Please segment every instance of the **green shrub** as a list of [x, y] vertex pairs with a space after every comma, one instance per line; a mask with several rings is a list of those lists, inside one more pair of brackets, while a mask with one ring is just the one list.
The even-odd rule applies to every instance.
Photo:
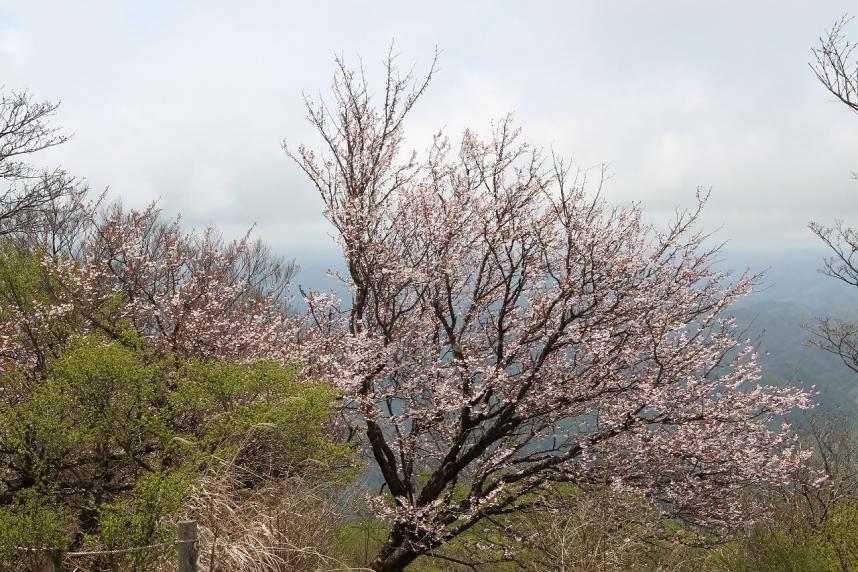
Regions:
[[[157, 358], [143, 350], [95, 335], [71, 337], [58, 357], [50, 361], [49, 376], [18, 402], [0, 402], [0, 468], [7, 477], [0, 493], [5, 499], [0, 547], [45, 545], [63, 548], [69, 544], [114, 548], [156, 543], [172, 537], [171, 519], [195, 477], [218, 463], [229, 462], [243, 470], [244, 486], [251, 487], [264, 480], [283, 478], [339, 463], [349, 455], [349, 449], [332, 441], [325, 428], [335, 394], [329, 387], [318, 383], [297, 383], [294, 368], [271, 362], [248, 365], [179, 360], [171, 356]], [[105, 563], [143, 564], [144, 555], [131, 555]], [[37, 519], [41, 523], [31, 536], [21, 533]]]

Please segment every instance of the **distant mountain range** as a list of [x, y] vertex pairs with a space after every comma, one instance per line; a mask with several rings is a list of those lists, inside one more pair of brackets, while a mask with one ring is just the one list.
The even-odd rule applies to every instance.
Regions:
[[826, 253], [821, 251], [799, 251], [745, 252], [725, 252], [723, 266], [738, 272], [748, 268], [753, 272], [765, 271], [763, 284], [759, 291], [742, 300], [730, 310], [741, 326], [749, 326], [748, 335], [755, 341], [759, 336], [760, 364], [763, 370], [762, 383], [815, 385], [820, 394], [816, 397], [821, 406], [841, 405], [845, 409], [858, 413], [858, 377], [842, 363], [838, 357], [807, 345], [812, 336], [801, 326], [813, 323], [818, 317], [829, 316], [858, 320], [858, 289], [818, 273]]
[[739, 304], [731, 311], [741, 326], [749, 326], [749, 335], [753, 341], [759, 337], [760, 364], [763, 372], [762, 383], [779, 385], [788, 384], [797, 384], [808, 387], [814, 384], [820, 393], [816, 398], [821, 405], [828, 406], [841, 405], [845, 409], [858, 412], [858, 376], [848, 369], [838, 357], [807, 345], [811, 335], [802, 328], [802, 324], [812, 323], [816, 317], [825, 313], [832, 314], [802, 303], [764, 300]]

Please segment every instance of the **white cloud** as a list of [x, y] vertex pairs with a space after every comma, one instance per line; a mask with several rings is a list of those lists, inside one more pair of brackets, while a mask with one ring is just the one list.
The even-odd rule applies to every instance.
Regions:
[[27, 51], [27, 47], [24, 36], [21, 32], [11, 29], [0, 30], [0, 54], [5, 58], [21, 58], [25, 56]]
[[529, 141], [575, 157], [583, 167], [610, 160], [614, 175], [606, 196], [619, 201], [638, 200], [656, 216], [692, 202], [697, 185], [715, 187], [708, 218], [736, 243], [813, 244], [804, 227], [808, 219], [858, 218], [858, 191], [847, 174], [858, 167], [858, 120], [828, 98], [805, 65], [817, 36], [849, 7], [846, 2], [719, 3], [707, 5], [680, 2], [596, 4], [491, 2], [414, 4], [389, 2], [314, 3], [282, 2], [21, 2], [0, 15], [0, 70], [7, 88], [29, 87], [39, 98], [64, 99], [57, 121], [76, 134], [75, 140], [42, 158], [46, 162], [58, 162], [137, 207], [159, 197], [167, 211], [182, 211], [191, 224], [211, 222], [228, 229], [243, 229], [258, 221], [260, 234], [286, 251], [330, 248], [317, 196], [279, 147], [282, 138], [293, 144], [316, 141], [303, 118], [300, 93], [324, 93], [330, 82], [333, 53], [342, 51], [351, 62], [361, 56], [370, 79], [379, 77], [381, 61], [393, 37], [403, 66], [416, 62], [416, 74], [427, 66], [436, 44], [442, 49], [440, 71], [414, 116], [409, 144], [422, 144], [441, 126], [454, 138], [466, 124], [485, 134], [491, 120], [513, 110]]

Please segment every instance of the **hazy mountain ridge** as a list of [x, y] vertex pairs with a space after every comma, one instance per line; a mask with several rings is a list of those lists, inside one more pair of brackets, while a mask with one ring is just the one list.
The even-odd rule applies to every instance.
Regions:
[[[748, 336], [757, 343], [760, 355], [759, 361], [763, 374], [762, 383], [779, 385], [794, 384], [810, 387], [814, 384], [819, 392], [817, 401], [824, 406], [840, 404], [849, 409], [858, 410], [858, 376], [848, 369], [838, 357], [808, 345], [812, 335], [801, 326], [813, 322], [817, 316], [828, 314], [842, 315], [832, 302], [828, 312], [820, 312], [825, 308], [796, 302], [761, 300], [738, 304], [730, 313], [735, 316], [740, 326], [748, 328]], [[856, 316], [853, 308], [845, 317]]]
[[814, 323], [818, 317], [828, 316], [849, 319], [858, 319], [858, 289], [824, 275], [819, 272], [828, 253], [822, 250], [784, 251], [749, 251], [727, 252], [721, 266], [739, 272], [747, 268], [751, 273], [763, 272], [763, 282], [753, 294], [741, 300], [732, 307], [729, 313], [737, 318], [740, 327], [748, 327], [748, 336], [758, 345], [763, 376], [762, 383], [815, 385], [819, 393], [817, 400], [823, 407], [839, 404], [858, 412], [858, 377], [844, 365], [840, 358], [808, 345], [813, 335], [802, 326]]

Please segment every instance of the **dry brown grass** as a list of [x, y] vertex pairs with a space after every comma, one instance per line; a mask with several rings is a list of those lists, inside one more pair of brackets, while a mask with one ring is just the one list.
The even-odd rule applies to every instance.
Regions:
[[332, 570], [346, 568], [330, 554], [334, 552], [338, 531], [343, 525], [343, 514], [337, 507], [338, 483], [316, 482], [300, 477], [269, 481], [251, 488], [246, 488], [234, 466], [206, 475], [195, 484], [181, 517], [198, 521], [198, 528], [201, 572], [222, 572], [238, 570], [250, 572]]

